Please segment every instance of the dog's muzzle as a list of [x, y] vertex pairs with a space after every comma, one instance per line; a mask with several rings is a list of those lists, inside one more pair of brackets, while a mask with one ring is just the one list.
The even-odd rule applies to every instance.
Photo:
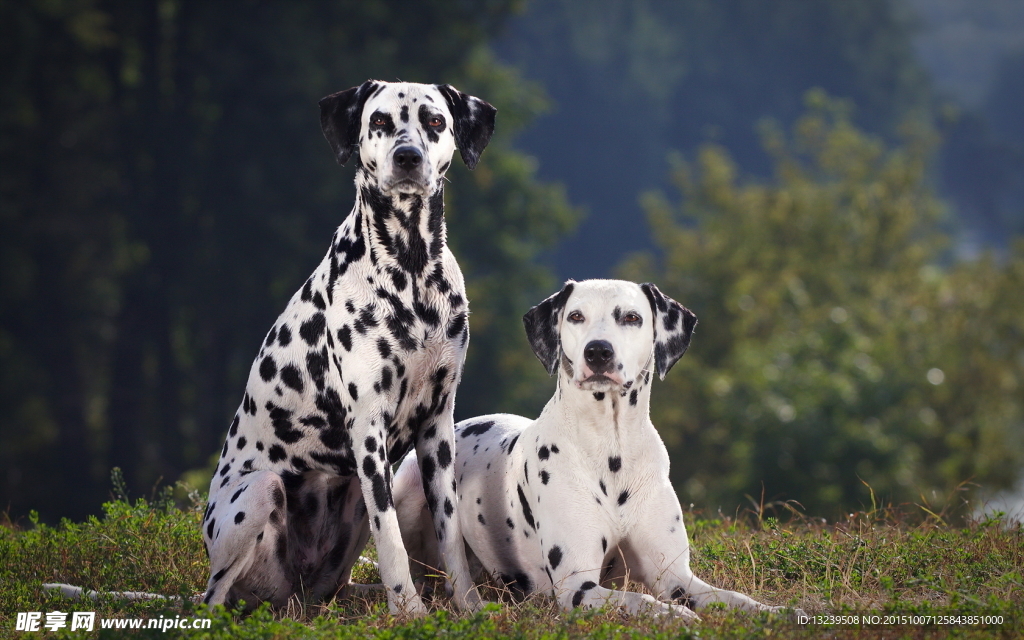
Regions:
[[608, 372], [613, 368], [615, 352], [611, 343], [605, 340], [593, 340], [587, 344], [584, 350], [584, 360], [591, 371], [596, 374]]
[[416, 147], [410, 146], [397, 147], [393, 153], [393, 159], [396, 169], [408, 173], [414, 171], [418, 171], [423, 159], [423, 155]]
[[409, 145], [404, 145], [396, 148], [392, 153], [391, 159], [392, 163], [392, 172], [386, 188], [396, 190], [403, 193], [421, 193], [429, 188], [429, 180], [426, 174], [423, 152], [419, 148]]
[[585, 346], [583, 354], [583, 365], [580, 372], [584, 379], [576, 381], [576, 386], [582, 389], [585, 384], [587, 389], [606, 388], [623, 385], [624, 381], [616, 366], [615, 350], [611, 343], [605, 340], [593, 340]]

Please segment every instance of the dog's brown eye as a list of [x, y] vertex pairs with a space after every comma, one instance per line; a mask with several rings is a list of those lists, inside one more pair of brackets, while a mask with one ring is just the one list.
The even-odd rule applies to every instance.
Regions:
[[383, 126], [386, 124], [386, 120], [381, 117], [377, 117], [372, 120], [372, 124], [376, 126]]
[[567, 321], [574, 323], [580, 323], [584, 321], [584, 317], [582, 313], [578, 311], [572, 311], [567, 317]]
[[440, 127], [443, 123], [443, 119], [438, 116], [435, 116], [431, 118], [428, 123], [430, 127]]
[[640, 316], [636, 313], [630, 312], [625, 315], [623, 319], [627, 323], [634, 324], [640, 322], [641, 320]]

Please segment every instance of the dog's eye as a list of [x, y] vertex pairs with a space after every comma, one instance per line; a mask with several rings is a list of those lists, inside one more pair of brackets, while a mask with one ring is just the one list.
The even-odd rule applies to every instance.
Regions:
[[584, 317], [582, 313], [578, 311], [573, 311], [567, 316], [567, 320], [572, 323], [581, 323], [584, 321]]
[[636, 324], [642, 322], [642, 318], [638, 314], [634, 312], [629, 312], [623, 316], [623, 321], [628, 324]]
[[372, 124], [376, 126], [383, 126], [386, 124], [386, 120], [382, 117], [377, 117], [372, 120]]
[[428, 124], [431, 127], [439, 127], [444, 124], [444, 120], [439, 116], [434, 116], [429, 119]]

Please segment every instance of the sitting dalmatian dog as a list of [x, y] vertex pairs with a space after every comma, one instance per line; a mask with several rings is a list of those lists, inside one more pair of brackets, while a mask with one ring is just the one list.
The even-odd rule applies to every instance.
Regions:
[[[693, 611], [714, 602], [753, 611], [778, 611], [739, 593], [715, 588], [695, 576], [689, 568], [690, 547], [678, 499], [669, 480], [669, 456], [649, 417], [651, 369], [663, 377], [688, 348], [696, 317], [653, 285], [609, 280], [572, 281], [526, 314], [523, 321], [534, 352], [551, 374], [557, 372], [557, 390], [536, 421], [508, 414], [490, 415], [463, 421], [456, 428], [455, 468], [459, 477], [459, 515], [471, 558], [516, 593], [540, 592], [554, 595], [563, 609], [609, 605], [634, 614], [644, 611], [698, 619]], [[413, 562], [428, 566], [446, 566], [439, 554], [415, 460], [410, 455], [396, 473], [395, 492], [399, 521]], [[655, 596], [606, 588], [625, 583], [625, 575], [648, 586]]]
[[415, 446], [428, 508], [458, 607], [475, 610], [481, 601], [468, 573], [455, 490], [453, 404], [468, 342], [468, 312], [463, 277], [446, 243], [442, 184], [456, 147], [471, 170], [492, 136], [496, 109], [449, 86], [370, 81], [320, 100], [322, 129], [340, 165], [356, 154], [356, 204], [335, 233], [327, 254], [270, 329], [251, 369], [242, 403], [232, 422], [211, 485], [202, 530], [212, 569], [204, 600], [208, 604], [268, 601], [279, 607], [295, 594], [306, 599], [331, 598], [349, 583], [351, 570], [372, 531], [379, 556], [379, 568], [391, 612], [418, 615], [426, 610], [413, 584], [393, 502], [391, 467]]

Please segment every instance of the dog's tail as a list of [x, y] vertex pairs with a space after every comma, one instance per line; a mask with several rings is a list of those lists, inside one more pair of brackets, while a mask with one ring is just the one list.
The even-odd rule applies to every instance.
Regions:
[[[181, 597], [134, 591], [96, 591], [62, 583], [43, 583], [43, 588], [47, 590], [58, 591], [66, 598], [72, 600], [97, 600], [101, 597], [126, 600], [159, 600], [180, 601]], [[198, 603], [202, 597], [202, 593], [189, 598], [194, 602]]]
[[[102, 598], [133, 601], [150, 600], [182, 601], [182, 597], [136, 591], [97, 591], [62, 583], [43, 583], [43, 589], [50, 591], [59, 591], [64, 598], [75, 601], [90, 600], [95, 601]], [[199, 592], [188, 599], [195, 604], [202, 602], [205, 592]], [[377, 563], [371, 559], [361, 555], [356, 563], [362, 564], [366, 563], [376, 567]]]

